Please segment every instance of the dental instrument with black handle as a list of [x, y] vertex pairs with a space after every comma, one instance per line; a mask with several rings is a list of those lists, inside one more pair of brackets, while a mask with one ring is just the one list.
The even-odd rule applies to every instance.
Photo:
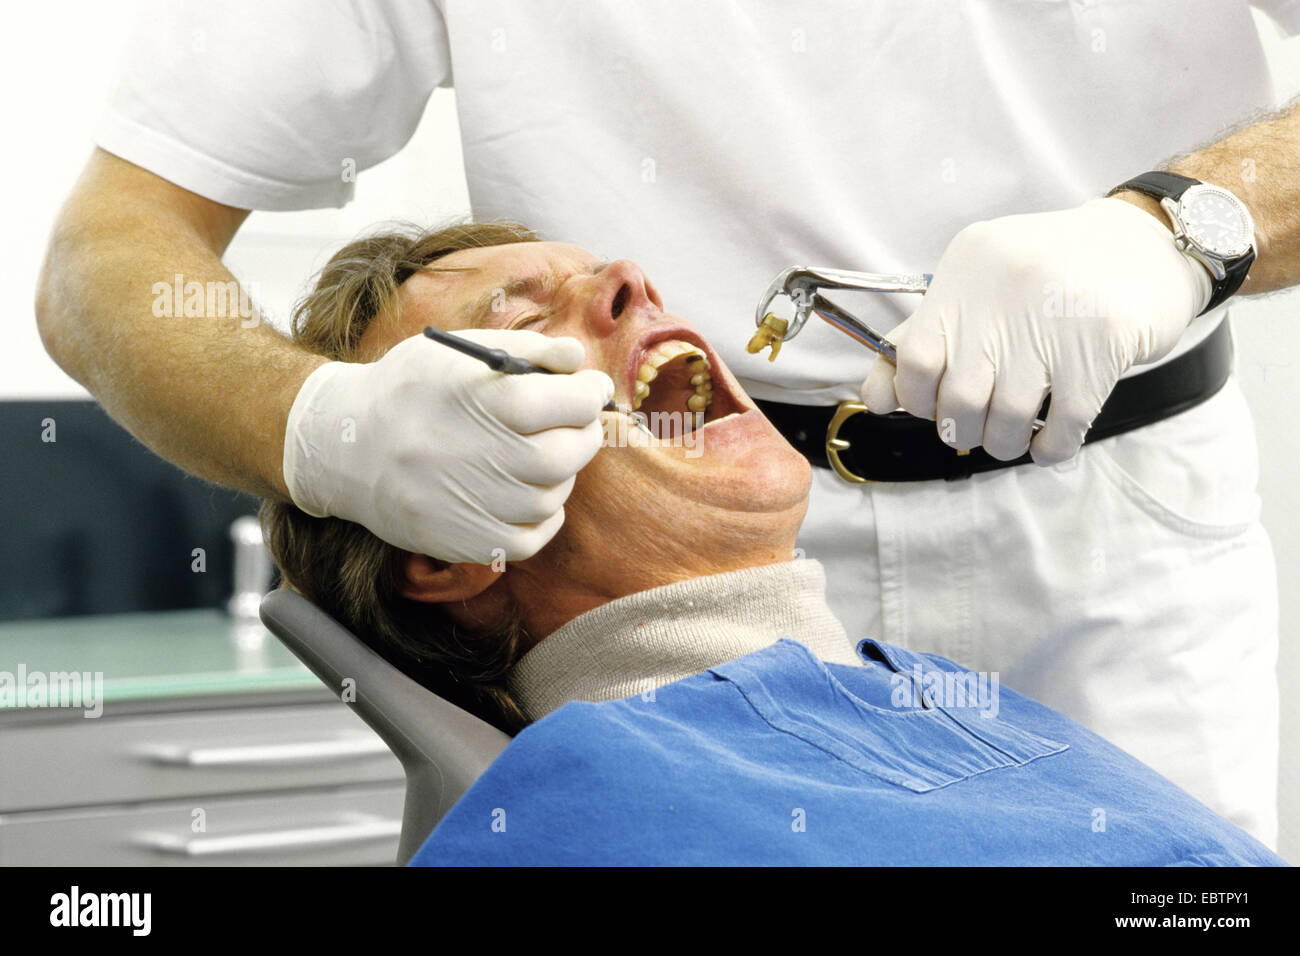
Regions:
[[[556, 374], [553, 370], [540, 366], [510, 354], [502, 349], [489, 347], [433, 327], [426, 327], [423, 334], [432, 340], [480, 361], [495, 371], [507, 374], [529, 374], [533, 373]], [[601, 410], [619, 413], [631, 419], [639, 429], [649, 435], [653, 435], [641, 417], [635, 414], [627, 407], [610, 400]]]

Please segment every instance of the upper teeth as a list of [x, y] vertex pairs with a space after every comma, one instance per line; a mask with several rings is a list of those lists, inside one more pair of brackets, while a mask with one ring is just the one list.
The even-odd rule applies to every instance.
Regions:
[[700, 348], [690, 343], [678, 340], [667, 340], [656, 344], [651, 348], [638, 368], [632, 408], [637, 410], [650, 393], [650, 383], [656, 379], [662, 367], [683, 356], [691, 372], [690, 382], [696, 391], [687, 401], [687, 409], [692, 412], [703, 413], [711, 402], [713, 389], [708, 359]]

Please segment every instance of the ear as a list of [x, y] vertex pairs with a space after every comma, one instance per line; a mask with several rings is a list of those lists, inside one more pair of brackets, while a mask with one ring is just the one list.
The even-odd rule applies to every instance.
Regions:
[[488, 565], [467, 563], [449, 564], [425, 555], [411, 553], [407, 558], [404, 566], [405, 580], [399, 591], [404, 597], [427, 603], [444, 603], [467, 600], [479, 596], [503, 575]]

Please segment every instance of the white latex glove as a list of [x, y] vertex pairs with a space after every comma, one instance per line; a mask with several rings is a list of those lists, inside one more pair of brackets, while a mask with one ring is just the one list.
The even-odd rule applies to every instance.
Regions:
[[452, 562], [491, 563], [502, 548], [506, 560], [522, 560], [536, 553], [556, 534], [564, 519], [563, 506], [573, 487], [576, 473], [592, 459], [603, 443], [600, 409], [614, 394], [613, 382], [603, 371], [579, 370], [585, 356], [581, 342], [572, 338], [549, 338], [533, 331], [470, 330], [457, 334], [564, 374], [502, 375], [476, 360], [420, 336], [407, 339], [372, 364], [329, 362], [308, 376], [289, 411], [284, 452], [284, 476], [295, 505], [313, 516], [336, 516], [359, 523], [392, 545]]
[[[901, 407], [917, 417], [935, 420], [941, 438], [959, 450], [980, 446], [997, 459], [1012, 460], [1029, 449], [1038, 464], [1053, 464], [1072, 457], [1121, 374], [1132, 365], [1155, 361], [1170, 352], [1191, 320], [1206, 306], [1213, 286], [1206, 267], [1175, 249], [1171, 230], [1146, 211], [1121, 199], [1103, 197], [1066, 211], [1010, 216], [972, 224], [951, 239], [919, 308], [887, 336], [897, 346], [898, 368], [878, 357], [861, 389], [864, 403], [878, 415]], [[1033, 422], [1049, 388], [1052, 400], [1045, 427], [1031, 440]]]

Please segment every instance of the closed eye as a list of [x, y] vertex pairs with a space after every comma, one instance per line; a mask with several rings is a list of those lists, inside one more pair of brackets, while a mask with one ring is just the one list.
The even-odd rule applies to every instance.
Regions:
[[549, 316], [545, 313], [538, 313], [522, 320], [511, 327], [514, 330], [519, 330], [531, 327], [545, 320]]

